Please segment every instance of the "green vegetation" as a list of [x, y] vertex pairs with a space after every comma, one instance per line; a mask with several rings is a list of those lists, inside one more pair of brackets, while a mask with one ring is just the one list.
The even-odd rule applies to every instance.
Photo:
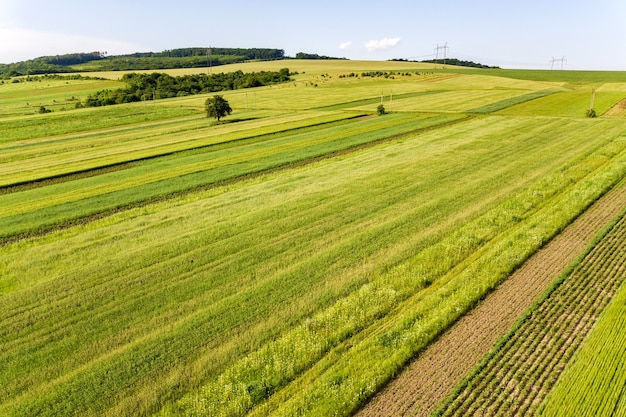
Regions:
[[[624, 253], [623, 243], [626, 236], [626, 219], [622, 215], [601, 233], [578, 260], [564, 272], [472, 372], [441, 405], [435, 416], [460, 416], [489, 413], [512, 415], [534, 415], [539, 405], [560, 375], [562, 370], [580, 346], [599, 315], [623, 283], [625, 278], [615, 266], [623, 263]], [[607, 378], [612, 378], [613, 372], [606, 371], [616, 369], [615, 355], [605, 355], [598, 353], [588, 358], [593, 361], [605, 359], [608, 363], [600, 369], [594, 364], [587, 363], [588, 369], [596, 372], [589, 372], [589, 380]], [[610, 415], [623, 384], [617, 383], [620, 388], [600, 395], [589, 395], [588, 398], [614, 398], [606, 411], [600, 412], [592, 406], [586, 415]], [[552, 409], [566, 415], [584, 415], [587, 407], [581, 402], [565, 411], [563, 404], [566, 400], [562, 397], [560, 405]], [[617, 338], [603, 347], [618, 352], [624, 346]], [[582, 373], [573, 373], [570, 390]], [[561, 395], [569, 395], [567, 391], [561, 391]], [[533, 363], [532, 369], [528, 369], [528, 363]], [[588, 393], [596, 391], [587, 389]]]
[[469, 113], [487, 114], [491, 113], [511, 107], [515, 105], [550, 95], [557, 92], [553, 90], [547, 90], [541, 91], [541, 90], [505, 99], [504, 100], [476, 108], [468, 110]]
[[[331, 125], [309, 132], [295, 133], [290, 131], [258, 136], [250, 136], [250, 131], [244, 131], [224, 142], [221, 136], [216, 137], [224, 146], [208, 146], [197, 148], [195, 152], [177, 153], [122, 167], [118, 170], [27, 189], [0, 195], [0, 200], [4, 208], [0, 221], [0, 239], [60, 225], [82, 218], [132, 205], [207, 185], [214, 184], [336, 152], [457, 119], [459, 117], [437, 117], [429, 118], [400, 115], [382, 120], [373, 119], [347, 124]], [[11, 165], [19, 179], [25, 174], [20, 167], [30, 164], [31, 160], [21, 160]], [[72, 165], [58, 164], [59, 169], [85, 170], [84, 165], [74, 163], [76, 156], [72, 154]], [[105, 147], [105, 155], [99, 162], [105, 166], [111, 165], [112, 158], [120, 158], [115, 154], [110, 154]], [[145, 154], [140, 142], [139, 155]], [[125, 152], [132, 152], [131, 147], [125, 146]], [[86, 162], [93, 165], [94, 159], [90, 158]], [[55, 159], [59, 156], [53, 155], [47, 159]], [[201, 132], [194, 135], [203, 137]], [[48, 173], [53, 172], [48, 165]]]
[[421, 62], [428, 63], [459, 66], [464, 67], [478, 68], [487, 69], [500, 68], [496, 66], [489, 66], [484, 64], [476, 63], [472, 61], [462, 60], [455, 58], [447, 58], [445, 59], [441, 59], [425, 60]]
[[202, 74], [173, 77], [167, 74], [159, 73], [141, 74], [133, 73], [124, 75], [121, 79], [128, 86], [115, 90], [102, 90], [92, 95], [88, 96], [84, 103], [78, 103], [82, 106], [94, 107], [181, 96], [236, 89], [258, 87], [286, 82], [290, 80], [290, 72], [286, 67], [277, 72], [244, 73], [240, 71], [212, 75]]
[[[626, 232], [626, 217], [622, 217], [621, 221], [617, 223], [602, 246], [595, 250], [602, 253], [595, 255], [591, 253], [586, 261], [587, 273], [598, 276], [598, 269], [608, 276], [616, 275], [616, 280], [608, 285], [616, 293], [606, 309], [596, 308], [596, 315], [602, 313], [590, 334], [584, 341], [582, 347], [577, 351], [564, 373], [539, 409], [538, 416], [565, 416], [573, 413], [583, 416], [605, 415], [622, 416], [626, 411], [624, 388], [626, 384], [626, 370], [623, 360], [623, 353], [626, 345], [624, 341], [623, 330], [625, 325], [626, 285], [624, 285], [624, 276], [620, 271], [620, 265], [623, 265], [626, 252], [623, 244]], [[605, 287], [597, 289], [604, 294]]]
[[207, 117], [211, 117], [216, 118], [219, 123], [221, 118], [232, 113], [232, 109], [229, 104], [228, 101], [223, 98], [224, 97], [219, 95], [215, 95], [211, 98], [207, 98], [205, 104], [207, 113]]
[[[49, 103], [67, 95], [83, 100], [107, 82], [119, 89], [120, 81], [75, 79], [0, 84], [0, 108], [10, 110], [0, 121], [0, 386], [0, 416], [106, 415], [350, 415], [439, 334], [475, 305], [536, 250], [626, 176], [626, 127], [623, 118], [604, 114], [626, 96], [624, 82], [603, 83], [604, 73], [592, 81], [598, 117], [591, 121], [580, 108], [588, 108], [592, 84], [555, 79], [544, 81], [505, 77], [496, 69], [430, 71], [424, 63], [290, 60], [290, 82], [222, 93], [233, 112], [224, 124], [207, 121], [207, 94], [181, 95], [157, 101], [59, 111]], [[223, 66], [224, 74], [282, 71], [284, 61]], [[126, 76], [139, 84], [166, 76]], [[376, 118], [378, 104], [391, 112]], [[389, 76], [342, 76], [364, 72]], [[54, 112], [37, 115], [40, 105]]]
[[279, 60], [284, 58], [284, 50], [276, 49], [253, 48], [249, 49], [239, 48], [185, 48], [169, 50], [158, 53], [152, 52], [115, 56], [108, 56], [102, 52], [80, 53], [41, 57], [26, 61], [9, 64], [0, 64], [0, 77], [6, 78], [15, 76], [86, 71], [152, 70], [174, 68], [193, 68], [224, 65], [252, 60]]
[[[626, 346], [624, 339], [624, 328], [626, 328], [626, 285], [623, 286], [603, 313], [593, 330], [573, 359], [571, 364], [548, 397], [538, 413], [539, 416], [568, 416], [574, 414], [580, 416], [626, 416], [626, 398], [624, 392], [626, 385], [626, 366], [624, 362], [624, 353]], [[621, 252], [616, 253], [614, 257], [618, 261], [620, 256], [623, 265], [624, 252], [622, 244]]]
[[[89, 95], [103, 89], [119, 88], [124, 85], [118, 81], [74, 76], [30, 76], [32, 77], [14, 78], [12, 82], [0, 84], [0, 123], [4, 123], [5, 120], [17, 116], [31, 116], [37, 113], [39, 107], [44, 106], [56, 113], [75, 109], [77, 104], [81, 102]], [[31, 117], [27, 117], [28, 123], [23, 121], [15, 123], [17, 127], [25, 131], [30, 123], [38, 123]], [[1, 142], [14, 135], [14, 128], [2, 129]]]
[[300, 59], [315, 60], [315, 59], [320, 60], [324, 60], [343, 59], [347, 59], [345, 58], [341, 58], [331, 57], [323, 55], [321, 56], [317, 54], [298, 52], [295, 57], [296, 59]]

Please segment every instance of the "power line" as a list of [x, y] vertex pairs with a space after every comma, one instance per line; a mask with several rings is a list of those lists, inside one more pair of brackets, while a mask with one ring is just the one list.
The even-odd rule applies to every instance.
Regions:
[[449, 48], [447, 45], [447, 41], [443, 46], [439, 46], [439, 43], [435, 49], [435, 51], [436, 61], [438, 58], [440, 49], [441, 50], [443, 50], [443, 57], [444, 55], [443, 62], [445, 66], [445, 63], [447, 55], [447, 51]]
[[556, 58], [552, 57], [551, 64], [551, 69], [554, 69], [554, 66], [555, 62], [560, 62], [560, 69], [563, 70], [564, 62], [566, 62], [565, 56], [561, 57], [563, 58], [554, 59]]

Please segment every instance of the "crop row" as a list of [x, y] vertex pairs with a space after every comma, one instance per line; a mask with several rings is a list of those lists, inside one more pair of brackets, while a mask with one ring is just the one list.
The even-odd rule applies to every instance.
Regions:
[[525, 94], [509, 98], [493, 103], [492, 103], [479, 107], [468, 110], [467, 112], [470, 113], [486, 114], [495, 112], [509, 107], [556, 93], [556, 90], [549, 90], [543, 90], [535, 91]]
[[[297, 113], [227, 125], [214, 126], [204, 117], [163, 120], [148, 124], [130, 124], [121, 128], [91, 131], [53, 137], [42, 140], [32, 140], [13, 142], [0, 148], [2, 152], [0, 159], [0, 186], [4, 187], [49, 178], [168, 155], [178, 152], [214, 146], [254, 138], [260, 138], [267, 135], [318, 127], [325, 124], [353, 118], [354, 114], [326, 113]], [[257, 114], [258, 118], [264, 114]]]
[[507, 335], [500, 340], [494, 349], [442, 405], [434, 415], [440, 416], [485, 415], [530, 415], [535, 413], [539, 405], [553, 386], [570, 359], [580, 346], [600, 314], [624, 281], [623, 266], [626, 261], [626, 253], [623, 244], [626, 238], [626, 220], [622, 213], [620, 221], [603, 231], [601, 240], [594, 242], [582, 258], [556, 281], [544, 295], [524, 316]]
[[57, 135], [123, 126], [128, 124], [145, 122], [158, 121], [165, 119], [197, 115], [197, 109], [189, 108], [167, 107], [161, 108], [157, 111], [136, 105], [103, 109], [98, 108], [90, 109], [83, 109], [67, 112], [50, 113], [46, 115], [14, 117], [0, 120], [0, 129], [3, 133], [0, 137], [0, 144], [4, 145], [13, 141], [47, 137]]
[[[544, 242], [556, 233], [623, 176], [626, 166], [623, 151], [606, 165], [588, 171], [582, 168], [606, 151], [601, 150], [583, 163], [570, 168], [556, 176], [551, 176], [509, 200], [355, 292], [276, 341], [238, 362], [194, 394], [188, 396], [175, 407], [164, 410], [164, 415], [242, 415], [252, 410], [252, 415], [349, 415], [401, 368], [406, 361], [425, 346], [438, 334], [477, 302]], [[563, 182], [569, 183], [573, 180], [575, 184], [567, 188]], [[253, 408], [269, 397], [259, 408]]]
[[[147, 415], [225, 372], [236, 362], [327, 309], [368, 282], [387, 276], [384, 271], [422, 251], [420, 265], [427, 273], [433, 265], [442, 268], [432, 273], [442, 274], [451, 265], [443, 263], [448, 257], [456, 262], [470, 255], [463, 243], [476, 247], [531, 212], [569, 186], [604, 165], [607, 169], [625, 146], [617, 138], [613, 122], [594, 124], [557, 119], [538, 128], [532, 120], [484, 118], [408, 137], [372, 148], [242, 182], [128, 210], [100, 220], [0, 247], [0, 336], [3, 348], [0, 352], [0, 414], [17, 415]], [[501, 207], [465, 229], [472, 241], [457, 239], [461, 234], [451, 236], [437, 248], [425, 249], [497, 205]], [[411, 274], [398, 275], [395, 284], [407, 286], [397, 297], [409, 297], [413, 288], [427, 285], [429, 278], [415, 280]], [[377, 314], [361, 317], [346, 303], [348, 327], [380, 318]], [[383, 290], [381, 308], [393, 301], [394, 293]], [[262, 385], [251, 382], [251, 392], [262, 393]], [[377, 308], [375, 303], [364, 303], [363, 308]]]
[[[558, 381], [556, 385], [539, 409], [538, 416], [568, 416], [575, 415], [583, 417], [600, 416], [626, 416], [626, 364], [624, 360], [624, 352], [626, 352], [626, 294], [626, 285], [622, 284], [621, 288], [599, 318], [597, 323]], [[617, 266], [624, 275], [625, 259]], [[625, 249], [622, 244], [621, 249], [623, 259]], [[626, 236], [622, 236], [622, 243], [626, 240]]]
[[35, 232], [101, 213], [245, 176], [291, 164], [309, 160], [410, 132], [462, 119], [458, 116], [415, 117], [404, 115], [390, 115], [390, 117], [369, 119], [346, 124], [323, 126], [309, 131], [269, 135], [235, 143], [230, 142], [222, 146], [204, 148], [195, 152], [176, 154], [146, 161], [99, 175], [56, 183], [36, 188], [0, 195], [0, 204], [3, 208], [0, 217], [0, 238]]
[[[474, 108], [485, 106], [505, 100], [509, 100], [520, 95], [520, 91], [510, 90], [461, 89], [457, 90], [437, 91], [431, 94], [414, 97], [397, 99], [393, 98], [392, 107], [393, 111], [409, 111], [442, 112], [446, 113], [457, 112], [464, 112]], [[363, 108], [357, 107], [357, 109], [363, 110]]]
[[[103, 89], [112, 88], [117, 88], [123, 85], [121, 82], [108, 80], [66, 79], [58, 79], [36, 76], [19, 79], [12, 83], [5, 82], [0, 85], [0, 126], [4, 120], [13, 117], [27, 114], [31, 117], [36, 113], [40, 106], [44, 106], [55, 111], [73, 109], [79, 98]], [[11, 132], [0, 130], [10, 136]]]
[[[565, 117], [584, 117], [586, 109], [588, 111], [592, 95], [592, 89], [588, 88], [570, 91], [563, 91], [533, 100], [518, 104], [518, 105], [500, 110], [497, 114], [506, 115], [534, 116], [539, 115]], [[599, 116], [612, 107], [616, 103], [624, 97], [623, 92], [615, 91], [604, 91], [595, 94], [594, 108]]]
[[356, 414], [360, 417], [397, 416], [417, 416], [428, 417], [457, 385], [492, 348], [501, 336], [507, 332], [519, 318], [550, 286], [569, 264], [575, 261], [594, 238], [614, 219], [623, 211], [626, 197], [626, 182], [618, 185], [596, 202], [570, 225], [544, 246], [484, 299], [469, 315], [465, 315], [407, 365], [404, 370]]

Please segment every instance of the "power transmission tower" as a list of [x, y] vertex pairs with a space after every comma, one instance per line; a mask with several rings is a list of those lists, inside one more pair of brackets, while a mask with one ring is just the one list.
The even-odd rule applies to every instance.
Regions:
[[555, 62], [560, 62], [560, 69], [563, 70], [564, 64], [566, 61], [565, 56], [561, 57], [563, 58], [556, 59], [553, 57], [551, 61], [551, 69], [554, 69], [554, 66]]
[[447, 45], [447, 41], [443, 46], [439, 46], [439, 44], [437, 44], [437, 46], [435, 49], [435, 53], [436, 57], [435, 60], [437, 60], [439, 55], [439, 51], [442, 50], [443, 50], [443, 62], [445, 66], [445, 63], [447, 55], [447, 51], [449, 48]]

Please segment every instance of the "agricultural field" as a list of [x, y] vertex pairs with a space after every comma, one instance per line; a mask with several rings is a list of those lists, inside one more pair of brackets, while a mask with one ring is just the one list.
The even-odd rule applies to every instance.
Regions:
[[[104, 85], [119, 85], [120, 73], [101, 73], [101, 80], [34, 81], [0, 84], [0, 387], [0, 416], [351, 415], [360, 410], [415, 358], [491, 293], [495, 294], [528, 259], [606, 196], [612, 196], [612, 210], [623, 211], [626, 168], [626, 119], [615, 110], [626, 97], [626, 83], [613, 73], [571, 74], [455, 69], [408, 62], [294, 61], [226, 65], [219, 70], [270, 71], [287, 66], [295, 76], [286, 84], [223, 92], [234, 111], [219, 124], [205, 117], [203, 95], [95, 108], [54, 108], [66, 96], [82, 99]], [[602, 249], [624, 225], [618, 221], [598, 240], [586, 237], [573, 251], [584, 263], [616, 252]], [[541, 290], [528, 295], [511, 316], [546, 303]], [[605, 279], [617, 290], [623, 270], [623, 256], [613, 258], [622, 267]], [[598, 118], [585, 118], [593, 89]], [[54, 110], [46, 115], [27, 110], [26, 102]], [[612, 295], [607, 293], [595, 309], [599, 316]], [[613, 331], [610, 317], [597, 337]], [[507, 335], [508, 327], [493, 332], [496, 338]], [[389, 114], [375, 115], [381, 102]], [[550, 294], [559, 294], [567, 279]], [[169, 70], [174, 75], [192, 70]]]
[[30, 115], [38, 113], [40, 107], [43, 106], [52, 111], [64, 111], [74, 109], [79, 98], [103, 89], [120, 88], [123, 84], [114, 80], [106, 80], [88, 79], [78, 80], [58, 79], [51, 77], [38, 76], [34, 77], [15, 78], [13, 82], [4, 80], [0, 86], [0, 99], [2, 103], [0, 115], [0, 119], [10, 116]]
[[[626, 219], [622, 214], [621, 219], [604, 235], [574, 267], [552, 285], [541, 298], [483, 360], [473, 374], [463, 382], [452, 397], [448, 399], [436, 414], [440, 416], [489, 415], [533, 415], [591, 329], [606, 306], [625, 281], [624, 262], [626, 231]], [[579, 368], [569, 385], [569, 390], [576, 389], [588, 393], [587, 402], [580, 399], [565, 410], [564, 403], [580, 397], [564, 388], [555, 392], [555, 398], [561, 397], [561, 403], [547, 408], [565, 415], [612, 415], [613, 409], [617, 408], [624, 383], [620, 354], [625, 346], [616, 332], [619, 323], [610, 323], [611, 318], [606, 319], [606, 323], [597, 327], [596, 332], [608, 331], [607, 338], [587, 340], [586, 344], [595, 350], [595, 357], [581, 350], [580, 355], [597, 363], [587, 363], [587, 368]], [[610, 387], [612, 391], [604, 394], [602, 390], [582, 386], [582, 380], [594, 385]], [[610, 317], [615, 317], [615, 310], [620, 311], [619, 300], [618, 305], [606, 312]], [[573, 396], [567, 399], [565, 393]], [[580, 370], [586, 369], [586, 375]]]
[[[620, 290], [603, 313], [594, 329], [575, 356], [570, 367], [546, 400], [538, 415], [547, 415], [564, 416], [574, 414], [583, 416], [606, 415], [622, 416], [626, 414], [626, 400], [624, 394], [626, 383], [626, 371], [623, 358], [626, 345], [623, 340], [625, 324], [626, 286], [622, 285]], [[623, 257], [624, 248], [622, 244], [621, 251]]]
[[594, 205], [530, 258], [479, 305], [442, 335], [423, 352], [394, 380], [360, 411], [359, 416], [397, 416], [401, 415], [430, 416], [456, 386], [488, 353], [502, 335], [515, 325], [533, 303], [549, 290], [563, 273], [564, 266], [574, 263], [585, 250], [595, 247], [595, 241], [606, 233], [607, 225], [620, 215], [626, 199], [626, 185], [618, 186], [598, 200]]

